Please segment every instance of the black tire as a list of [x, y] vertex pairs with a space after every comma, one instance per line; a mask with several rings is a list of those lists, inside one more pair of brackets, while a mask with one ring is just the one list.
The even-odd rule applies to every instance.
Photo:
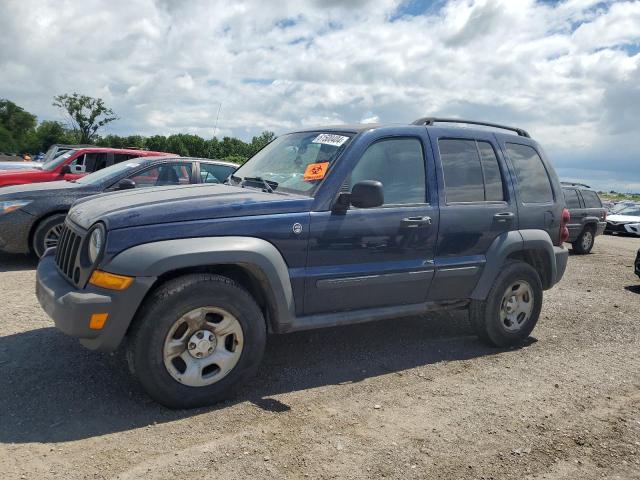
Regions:
[[[243, 288], [227, 277], [205, 273], [187, 275], [170, 280], [149, 296], [137, 314], [128, 335], [126, 352], [129, 368], [144, 389], [155, 401], [171, 408], [192, 408], [214, 404], [232, 396], [234, 388], [253, 375], [261, 362], [266, 342], [266, 323], [261, 311], [252, 296]], [[194, 387], [182, 384], [171, 375], [165, 366], [163, 352], [165, 340], [174, 323], [185, 314], [200, 307], [211, 307], [222, 308], [234, 315], [240, 324], [244, 338], [244, 344], [239, 359], [231, 371], [218, 381], [210, 385]]]
[[45, 244], [45, 239], [48, 233], [55, 227], [63, 225], [66, 217], [66, 213], [60, 213], [51, 215], [41, 220], [34, 231], [32, 241], [31, 249], [36, 256], [40, 258], [44, 253], [47, 247]]
[[[543, 296], [542, 284], [537, 271], [528, 264], [520, 261], [511, 261], [505, 264], [484, 301], [472, 301], [469, 311], [469, 318], [474, 329], [480, 338], [489, 345], [499, 347], [506, 347], [520, 344], [524, 340], [529, 337], [537, 322], [541, 311]], [[504, 297], [508, 288], [512, 285], [523, 280], [530, 286], [533, 303], [531, 312], [526, 320], [517, 331], [509, 331], [501, 319], [500, 314]]]
[[577, 238], [572, 244], [573, 249], [574, 253], [579, 254], [588, 254], [592, 250], [595, 240], [594, 230], [591, 226], [586, 226], [581, 233]]

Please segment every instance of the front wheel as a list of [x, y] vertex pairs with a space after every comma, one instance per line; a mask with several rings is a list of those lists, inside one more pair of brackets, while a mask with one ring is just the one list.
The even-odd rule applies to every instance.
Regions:
[[260, 309], [250, 294], [240, 286], [228, 278], [211, 274], [191, 274], [171, 280], [162, 286], [148, 298], [134, 321], [127, 343], [127, 357], [130, 368], [146, 392], [156, 401], [171, 408], [190, 408], [214, 404], [231, 396], [234, 388], [254, 373], [260, 364], [266, 342], [266, 324]]
[[40, 221], [34, 232], [32, 242], [32, 251], [40, 258], [48, 248], [55, 247], [58, 245], [63, 228], [66, 214], [54, 214]]
[[519, 261], [513, 261], [506, 264], [496, 279], [485, 301], [473, 301], [470, 307], [469, 316], [473, 327], [481, 339], [492, 346], [505, 347], [518, 344], [528, 337], [533, 330], [538, 320], [542, 304], [543, 292], [540, 278], [536, 270], [526, 263]]
[[582, 232], [576, 240], [572, 244], [574, 252], [578, 254], [588, 254], [592, 250], [594, 243], [594, 234], [592, 230], [587, 226]]

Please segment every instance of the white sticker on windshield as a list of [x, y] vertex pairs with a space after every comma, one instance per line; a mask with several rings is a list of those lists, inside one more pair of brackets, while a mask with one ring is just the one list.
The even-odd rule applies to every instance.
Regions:
[[344, 144], [350, 137], [340, 135], [332, 134], [320, 134], [311, 142], [314, 143], [325, 144], [334, 146], [338, 147]]

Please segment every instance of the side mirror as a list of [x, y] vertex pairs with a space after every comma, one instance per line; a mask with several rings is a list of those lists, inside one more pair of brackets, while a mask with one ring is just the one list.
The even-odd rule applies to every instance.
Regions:
[[60, 170], [60, 174], [63, 175], [67, 174], [71, 174], [71, 168], [68, 164], [63, 166], [62, 166]]
[[126, 178], [121, 180], [120, 181], [117, 186], [116, 190], [121, 190], [134, 189], [136, 186], [136, 182], [130, 179]]
[[372, 180], [365, 180], [355, 184], [352, 189], [350, 201], [352, 205], [358, 208], [371, 208], [380, 206], [384, 204], [384, 197], [383, 186], [381, 182]]

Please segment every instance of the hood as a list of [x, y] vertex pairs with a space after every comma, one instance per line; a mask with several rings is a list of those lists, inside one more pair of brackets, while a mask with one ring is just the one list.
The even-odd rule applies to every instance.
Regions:
[[40, 169], [42, 164], [37, 162], [26, 162], [17, 161], [13, 162], [0, 162], [0, 172], [4, 170], [13, 170], [20, 169], [18, 170], [31, 169]]
[[607, 218], [607, 222], [614, 223], [640, 223], [640, 216], [623, 215], [617, 214], [613, 214], [615, 215], [608, 215]]
[[60, 181], [37, 183], [12, 186], [0, 188], [0, 200], [14, 198], [29, 199], [56, 194], [61, 194], [82, 189], [86, 189], [86, 185], [76, 183], [62, 180]]
[[313, 199], [305, 196], [268, 193], [252, 188], [244, 188], [220, 184], [205, 185], [157, 187], [146, 189], [134, 189], [126, 191], [99, 195], [79, 200], [70, 211], [68, 218], [83, 228], [88, 228], [98, 221], [103, 221], [109, 229], [164, 223], [190, 221], [206, 219], [309, 211]]

